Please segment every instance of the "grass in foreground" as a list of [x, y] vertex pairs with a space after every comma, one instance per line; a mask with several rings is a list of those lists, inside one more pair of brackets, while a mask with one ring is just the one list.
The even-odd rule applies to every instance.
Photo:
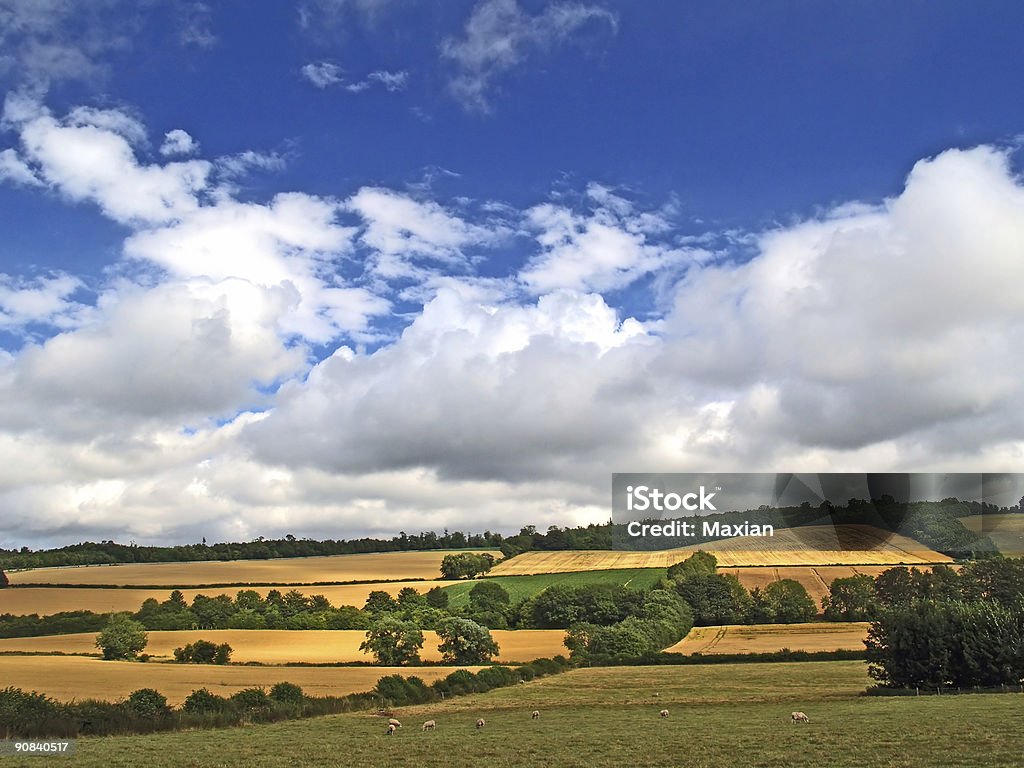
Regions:
[[[533, 575], [489, 577], [485, 580], [500, 584], [509, 594], [513, 603], [537, 595], [548, 587], [556, 584], [573, 587], [598, 583], [619, 584], [637, 590], [644, 590], [652, 588], [661, 580], [666, 578], [667, 568], [633, 568], [629, 569], [605, 570], [564, 573], [550, 573]], [[444, 591], [449, 595], [449, 607], [466, 607], [469, 602], [469, 593], [479, 581], [465, 581], [445, 587]]]
[[[878, 768], [942, 766], [981, 768], [1019, 765], [1024, 743], [1019, 726], [1024, 700], [1020, 694], [906, 698], [870, 698], [857, 696], [869, 682], [862, 662], [706, 666], [702, 667], [583, 669], [528, 684], [426, 706], [405, 708], [395, 714], [405, 723], [395, 736], [385, 736], [385, 720], [368, 713], [340, 715], [287, 723], [214, 731], [80, 740], [75, 766], [246, 766], [252, 768], [301, 765], [392, 766], [444, 766], [451, 768], [526, 766], [603, 768], [613, 766], [678, 766], [718, 768]], [[811, 717], [810, 725], [790, 725], [789, 712], [802, 709]], [[437, 720], [437, 731], [421, 734], [418, 725], [425, 719]], [[4, 764], [32, 766], [39, 760], [12, 758]], [[485, 717], [487, 726], [479, 733], [473, 725], [477, 717]], [[541, 719], [532, 722], [529, 711], [541, 709]], [[670, 709], [670, 718], [658, 718], [660, 708]]]

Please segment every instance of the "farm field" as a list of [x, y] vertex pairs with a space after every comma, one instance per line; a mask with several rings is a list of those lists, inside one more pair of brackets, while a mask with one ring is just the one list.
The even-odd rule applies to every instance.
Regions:
[[642, 552], [616, 551], [586, 551], [526, 552], [496, 566], [489, 575], [499, 576], [609, 569], [666, 567], [683, 560], [696, 551], [702, 550], [715, 554], [721, 567], [756, 566], [890, 565], [899, 564], [910, 565], [952, 561], [950, 557], [937, 552], [910, 538], [869, 526], [855, 525], [842, 526], [843, 541], [855, 544], [854, 548], [838, 549], [839, 543], [834, 526], [828, 525], [776, 530], [774, 537], [737, 537], [667, 550]]
[[1024, 514], [990, 514], [976, 515], [960, 518], [961, 522], [970, 530], [988, 535], [997, 548], [1004, 554], [1010, 556], [1019, 556], [1024, 555]]
[[0, 656], [0, 679], [3, 685], [38, 691], [62, 701], [97, 698], [115, 701], [142, 687], [153, 687], [165, 695], [173, 705], [177, 705], [194, 690], [204, 687], [217, 694], [228, 696], [247, 687], [261, 686], [269, 688], [275, 683], [285, 681], [299, 685], [310, 695], [344, 695], [371, 690], [379, 678], [391, 674], [416, 675], [428, 683], [448, 675], [458, 667], [300, 667], [268, 666], [226, 666], [121, 662], [82, 657]]
[[666, 568], [636, 568], [621, 570], [601, 570], [577, 572], [518, 576], [490, 577], [476, 581], [446, 582], [445, 590], [448, 594], [450, 607], [460, 607], [468, 605], [470, 592], [474, 586], [484, 580], [500, 584], [508, 592], [513, 603], [534, 596], [553, 584], [572, 586], [599, 583], [618, 584], [638, 590], [650, 589], [666, 576]]
[[[869, 682], [863, 662], [822, 662], [818, 663], [581, 669], [522, 685], [395, 711], [405, 725], [394, 737], [385, 736], [383, 720], [372, 713], [353, 713], [239, 729], [80, 739], [74, 764], [86, 768], [116, 766], [257, 766], [267, 768], [337, 764], [339, 754], [351, 768], [390, 766], [465, 768], [526, 766], [607, 768], [623, 766], [706, 768], [934, 768], [987, 768], [1019, 766], [1024, 740], [1019, 724], [1024, 698], [1021, 694], [894, 698], [860, 697]], [[808, 725], [790, 725], [789, 712], [803, 710], [812, 718]], [[429, 718], [438, 722], [436, 731], [422, 734], [416, 725]], [[39, 760], [6, 758], [5, 764], [33, 767]], [[478, 732], [472, 725], [478, 716], [486, 719], [486, 727]], [[543, 714], [534, 722], [529, 714], [535, 707]], [[661, 707], [671, 711], [667, 719], [657, 717]]]
[[[218, 644], [227, 642], [233, 649], [231, 660], [236, 663], [257, 662], [270, 664], [293, 663], [325, 664], [330, 663], [372, 662], [374, 657], [359, 650], [359, 646], [366, 636], [363, 630], [195, 630], [191, 631], [150, 631], [145, 652], [157, 658], [172, 658], [174, 649], [202, 638]], [[561, 630], [493, 630], [492, 635], [501, 649], [496, 661], [525, 662], [538, 658], [568, 653], [563, 643], [565, 632]], [[99, 653], [94, 644], [97, 632], [5, 639], [0, 640], [0, 652], [26, 652]], [[425, 643], [421, 656], [424, 661], [441, 661], [437, 637], [433, 632], [424, 631]], [[140, 675], [147, 674], [147, 667], [136, 667]]]
[[869, 626], [869, 622], [838, 622], [832, 623], [771, 624], [767, 625], [737, 625], [694, 627], [683, 640], [665, 651], [687, 654], [699, 653], [704, 654], [761, 653], [780, 651], [784, 649], [808, 651], [863, 650]]
[[[168, 588], [149, 589], [73, 587], [24, 587], [0, 591], [0, 613], [20, 615], [36, 613], [44, 615], [65, 611], [90, 610], [99, 613], [114, 611], [137, 611], [146, 599], [167, 600], [172, 590]], [[223, 594], [234, 598], [240, 589], [252, 589], [264, 597], [269, 591], [276, 589], [284, 593], [294, 589], [306, 595], [322, 594], [335, 606], [350, 605], [362, 608], [370, 591], [379, 590], [395, 595], [404, 587], [411, 587], [423, 593], [435, 586], [445, 586], [461, 583], [449, 581], [409, 581], [360, 584], [293, 587], [277, 585], [215, 588], [197, 588], [180, 590], [190, 605], [197, 593], [212, 597]]]
[[[820, 609], [822, 598], [828, 595], [831, 582], [837, 578], [844, 578], [856, 575], [868, 575], [873, 578], [893, 566], [889, 565], [873, 566], [797, 566], [720, 568], [719, 573], [734, 574], [749, 591], [756, 587], [763, 589], [772, 582], [783, 579], [793, 579], [802, 584]], [[930, 566], [913, 566], [923, 570], [928, 570]]]
[[[178, 586], [212, 584], [313, 584], [323, 582], [368, 581], [416, 579], [437, 579], [440, 575], [440, 564], [444, 556], [458, 550], [435, 550], [431, 551], [374, 553], [317, 557], [252, 560], [100, 565], [35, 569], [7, 572], [11, 584], [74, 584], [162, 586]], [[501, 556], [500, 552], [491, 551], [496, 558]]]

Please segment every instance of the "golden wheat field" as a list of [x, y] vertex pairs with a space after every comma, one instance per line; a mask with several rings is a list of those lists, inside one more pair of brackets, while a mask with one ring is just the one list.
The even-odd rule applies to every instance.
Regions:
[[[8, 572], [11, 584], [90, 584], [174, 586], [210, 584], [250, 584], [263, 585], [413, 579], [437, 579], [440, 575], [440, 564], [444, 556], [455, 551], [434, 550], [419, 552], [392, 552], [318, 557], [259, 560], [219, 561], [130, 564], [45, 568]], [[501, 552], [491, 551], [499, 559]]]
[[823, 525], [777, 530], [773, 537], [737, 537], [667, 550], [644, 552], [612, 551], [586, 551], [526, 552], [496, 566], [489, 575], [498, 576], [629, 568], [666, 567], [683, 560], [698, 550], [713, 552], [721, 567], [756, 566], [795, 566], [920, 564], [952, 561], [949, 557], [928, 548], [913, 539], [869, 526], [855, 525], [840, 526], [843, 540], [855, 546], [840, 549], [835, 526]]
[[[195, 630], [191, 631], [150, 631], [145, 652], [157, 658], [172, 658], [174, 649], [202, 639], [219, 644], [227, 642], [233, 648], [232, 661], [237, 663], [256, 662], [271, 664], [302, 662], [314, 664], [360, 662], [373, 662], [373, 657], [358, 649], [365, 636], [363, 630]], [[537, 658], [568, 653], [563, 643], [565, 634], [563, 630], [493, 630], [492, 634], [500, 649], [496, 662], [527, 662]], [[77, 633], [0, 640], [0, 652], [27, 652], [98, 653], [95, 645], [96, 633]], [[425, 643], [421, 656], [424, 661], [441, 661], [437, 636], [432, 632], [424, 632]]]
[[[137, 611], [146, 599], [167, 600], [171, 592], [169, 588], [157, 589], [30, 587], [0, 590], [0, 614], [9, 613], [17, 615], [32, 614], [46, 615], [64, 611], [87, 610], [99, 613], [114, 611]], [[306, 595], [323, 595], [335, 606], [350, 605], [362, 608], [370, 591], [379, 590], [395, 595], [404, 587], [411, 587], [422, 593], [436, 586], [446, 586], [457, 582], [445, 581], [410, 581], [344, 585], [312, 586], [299, 587], [264, 585], [248, 587], [264, 597], [269, 591], [276, 589], [284, 593], [294, 589]], [[222, 588], [197, 588], [181, 590], [187, 602], [191, 603], [197, 594], [213, 597], [224, 594], [234, 598], [241, 587]]]
[[784, 649], [810, 651], [863, 650], [869, 622], [838, 622], [834, 623], [809, 623], [782, 625], [735, 625], [695, 627], [682, 641], [665, 650], [669, 652], [688, 654], [697, 653], [706, 654], [759, 653], [779, 651]]
[[[718, 572], [735, 575], [748, 590], [759, 588], [763, 589], [772, 582], [783, 579], [793, 579], [802, 584], [807, 590], [810, 597], [820, 608], [822, 599], [829, 594], [829, 588], [833, 580], [863, 574], [873, 577], [894, 566], [888, 565], [862, 566], [802, 566], [721, 568]], [[913, 566], [922, 570], [928, 570], [930, 566]]]
[[1024, 555], [1024, 514], [984, 514], [960, 518], [961, 522], [970, 530], [988, 535], [999, 550], [1005, 555], [1014, 556]]
[[[214, 693], [227, 696], [248, 687], [271, 687], [274, 683], [287, 681], [299, 685], [311, 696], [341, 695], [372, 690], [380, 677], [391, 674], [416, 675], [428, 683], [446, 676], [460, 667], [325, 667], [225, 666], [104, 661], [96, 658], [74, 657], [0, 656], [0, 680], [3, 684], [43, 693], [62, 701], [87, 698], [117, 700], [142, 687], [155, 688], [167, 697], [171, 705], [178, 705], [194, 690], [205, 687]], [[475, 671], [480, 667], [465, 667]]]

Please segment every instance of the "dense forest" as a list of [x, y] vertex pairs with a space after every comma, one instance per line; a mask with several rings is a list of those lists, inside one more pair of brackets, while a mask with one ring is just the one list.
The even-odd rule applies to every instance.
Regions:
[[[533, 550], [552, 551], [559, 550], [658, 549], [667, 546], [664, 538], [645, 540], [627, 536], [625, 525], [608, 523], [569, 528], [551, 527], [544, 533], [529, 525], [512, 537], [489, 531], [474, 535], [457, 531], [402, 533], [390, 539], [316, 540], [290, 536], [272, 541], [261, 537], [251, 542], [184, 545], [169, 547], [126, 545], [111, 541], [77, 544], [49, 550], [0, 550], [0, 570], [95, 564], [246, 560], [381, 552], [473, 548], [499, 548], [506, 557]], [[938, 502], [900, 503], [887, 496], [870, 502], [852, 499], [840, 507], [825, 502], [816, 508], [806, 503], [797, 507], [773, 508], [765, 506], [755, 510], [717, 513], [700, 518], [730, 525], [744, 523], [773, 525], [776, 529], [816, 524], [865, 524], [904, 534], [954, 558], [971, 559], [991, 555], [996, 549], [987, 536], [970, 531], [958, 519], [963, 516], [1019, 511], [1020, 507], [1000, 508], [990, 504], [948, 498]], [[687, 538], [686, 543], [697, 544], [715, 540], [698, 529], [696, 536]]]

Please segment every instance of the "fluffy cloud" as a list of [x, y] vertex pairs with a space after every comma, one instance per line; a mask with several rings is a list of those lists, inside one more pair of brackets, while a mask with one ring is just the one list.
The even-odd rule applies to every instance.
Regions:
[[[90, 204], [128, 229], [122, 253], [140, 279], [108, 278], [89, 307], [75, 275], [5, 276], [0, 282], [0, 327], [23, 336], [23, 345], [0, 358], [0, 545], [131, 535], [143, 541], [278, 535], [349, 536], [431, 528], [500, 528], [605, 519], [608, 473], [624, 470], [994, 470], [1015, 468], [1024, 454], [1024, 366], [1018, 351], [1024, 332], [1024, 190], [1005, 153], [989, 147], [947, 152], [916, 164], [899, 194], [878, 204], [849, 203], [805, 221], [741, 236], [745, 247], [731, 251], [728, 238], [682, 238], [671, 208], [647, 212], [606, 186], [590, 184], [578, 205], [540, 201], [521, 210], [372, 187], [342, 191], [337, 198], [288, 191], [261, 201], [239, 199], [225, 178], [223, 158], [155, 162], [138, 119], [118, 110], [74, 110], [62, 118], [15, 98], [4, 113], [19, 145], [4, 152], [7, 165], [71, 201]], [[374, 327], [400, 298], [423, 297], [394, 337]], [[486, 262], [493, 248], [520, 248], [519, 264]], [[657, 308], [654, 316], [632, 317], [637, 302]], [[725, 244], [717, 251], [692, 249], [696, 241]]]
[[533, 231], [540, 250], [520, 273], [519, 278], [532, 292], [541, 294], [558, 289], [588, 290], [603, 292], [626, 287], [640, 278], [661, 271], [672, 265], [680, 265], [707, 257], [703, 250], [677, 248], [656, 239], [669, 225], [657, 214], [636, 211], [630, 202], [600, 185], [590, 185], [587, 196], [598, 205], [594, 210], [581, 215], [565, 207], [548, 203], [536, 206], [527, 212], [527, 226]]
[[450, 84], [452, 93], [469, 109], [485, 112], [489, 111], [488, 91], [497, 76], [521, 64], [532, 50], [550, 48], [570, 37], [587, 24], [595, 23], [616, 32], [617, 20], [613, 14], [597, 6], [557, 2], [548, 6], [541, 12], [532, 16], [521, 9], [515, 0], [482, 0], [476, 6], [466, 24], [464, 37], [460, 39], [450, 38], [444, 41], [441, 50], [443, 57], [454, 63], [458, 72]]
[[178, 155], [188, 156], [198, 151], [198, 145], [192, 137], [186, 131], [179, 129], [173, 129], [165, 134], [165, 138], [160, 148], [160, 154], [166, 157]]
[[27, 280], [0, 273], [0, 329], [9, 330], [19, 329], [32, 324], [41, 324], [61, 328], [73, 326], [85, 309], [83, 305], [69, 298], [82, 287], [81, 281], [71, 275], [61, 274]]

